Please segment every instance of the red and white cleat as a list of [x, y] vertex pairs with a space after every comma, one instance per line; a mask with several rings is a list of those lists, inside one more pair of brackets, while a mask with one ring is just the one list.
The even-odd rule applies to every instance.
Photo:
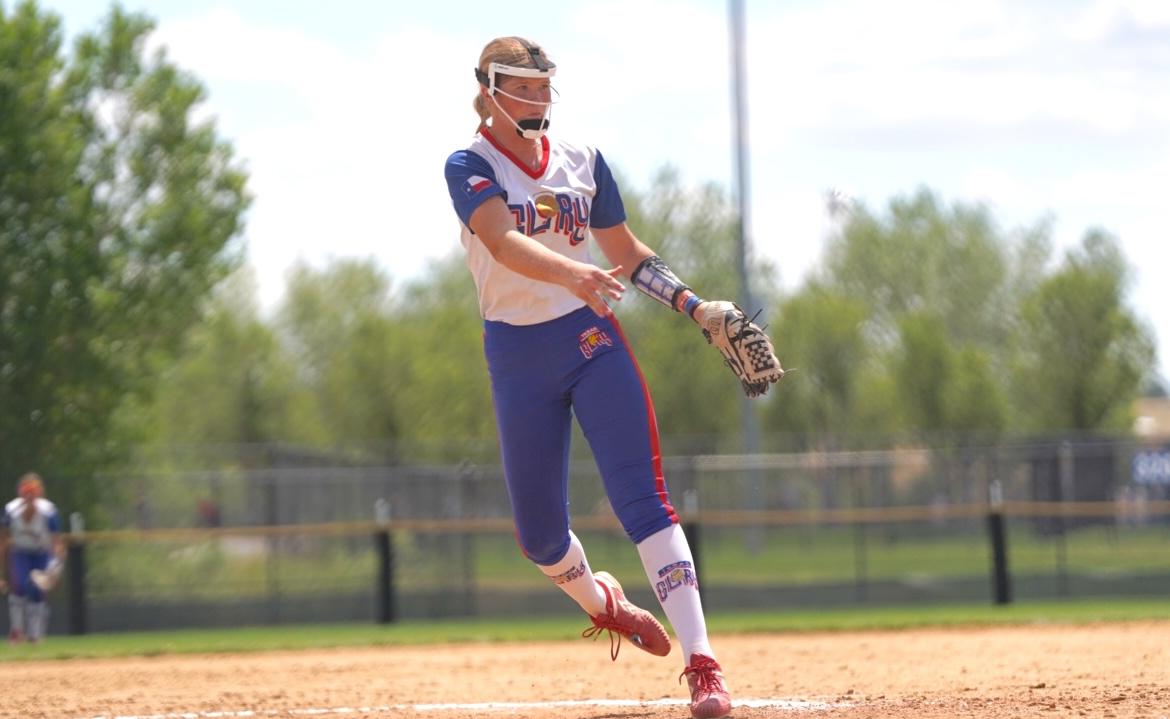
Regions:
[[729, 692], [724, 680], [721, 667], [713, 658], [700, 654], [693, 654], [690, 658], [690, 663], [679, 677], [680, 683], [683, 675], [687, 677], [691, 698], [690, 710], [693, 719], [713, 719], [729, 714], [732, 708]]
[[[625, 597], [620, 584], [609, 573], [601, 571], [593, 574], [606, 596], [606, 612], [591, 618], [594, 626], [581, 633], [583, 637], [595, 637], [602, 631], [609, 631], [611, 640], [611, 659], [616, 660], [620, 646], [622, 636], [645, 651], [657, 656], [667, 656], [671, 648], [669, 636], [663, 626], [651, 613], [632, 604]], [[615, 632], [619, 636], [615, 645], [613, 638]]]

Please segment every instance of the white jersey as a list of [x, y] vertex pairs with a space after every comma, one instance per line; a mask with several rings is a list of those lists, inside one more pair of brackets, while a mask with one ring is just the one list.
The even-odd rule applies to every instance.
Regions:
[[51, 551], [53, 546], [53, 535], [61, 530], [57, 508], [51, 501], [43, 498], [35, 498], [35, 511], [30, 520], [26, 521], [24, 515], [27, 501], [21, 497], [12, 500], [6, 505], [3, 520], [4, 525], [9, 530], [10, 546], [15, 549], [28, 552]]
[[595, 148], [576, 146], [542, 137], [542, 170], [534, 171], [501, 146], [486, 128], [476, 135], [468, 149], [451, 154], [444, 169], [453, 205], [461, 222], [461, 239], [477, 289], [482, 318], [517, 325], [529, 325], [551, 320], [585, 306], [585, 302], [561, 286], [525, 277], [499, 264], [469, 228], [470, 215], [486, 199], [501, 194], [516, 220], [516, 229], [552, 250], [577, 261], [595, 264], [587, 245], [590, 227], [614, 227], [627, 219], [618, 189], [601, 154]]

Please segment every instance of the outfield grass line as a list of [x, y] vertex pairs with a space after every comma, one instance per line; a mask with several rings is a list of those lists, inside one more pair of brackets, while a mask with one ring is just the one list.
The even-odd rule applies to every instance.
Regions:
[[[296, 709], [196, 712], [174, 712], [162, 714], [130, 715], [101, 715], [87, 719], [236, 719], [278, 716], [310, 716], [355, 715], [382, 713], [462, 711], [513, 711], [527, 709], [552, 709], [590, 707], [639, 707], [686, 706], [690, 702], [680, 699], [638, 700], [628, 699], [596, 699], [592, 700], [569, 700], [542, 702], [489, 702], [467, 703], [402, 704], [373, 707], [342, 707], [323, 709]], [[851, 703], [774, 699], [735, 699], [732, 708], [777, 708], [789, 711], [817, 711], [851, 707]]]

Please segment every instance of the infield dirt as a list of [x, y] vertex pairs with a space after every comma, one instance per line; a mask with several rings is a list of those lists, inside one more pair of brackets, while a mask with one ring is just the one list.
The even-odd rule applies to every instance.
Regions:
[[[604, 640], [521, 644], [469, 644], [97, 660], [0, 662], [0, 718], [25, 719], [305, 717], [431, 717], [438, 719], [494, 717], [687, 718], [685, 683], [677, 683], [683, 662], [677, 646], [667, 658], [652, 657], [627, 644], [612, 663]], [[753, 635], [714, 635], [712, 639], [736, 702], [732, 717], [850, 717], [927, 719], [957, 717], [1008, 719], [1038, 717], [1170, 718], [1170, 620], [1164, 622]]]

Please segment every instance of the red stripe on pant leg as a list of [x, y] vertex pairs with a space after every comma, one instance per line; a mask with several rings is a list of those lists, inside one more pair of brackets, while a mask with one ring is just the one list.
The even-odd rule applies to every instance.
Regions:
[[648, 412], [649, 424], [648, 428], [651, 442], [652, 460], [655, 476], [656, 493], [671, 519], [676, 525], [679, 521], [674, 509], [670, 502], [662, 469], [660, 442], [655, 411], [649, 390], [631, 346], [622, 329], [617, 317], [611, 314], [613, 324], [627, 349], [641, 385]]

